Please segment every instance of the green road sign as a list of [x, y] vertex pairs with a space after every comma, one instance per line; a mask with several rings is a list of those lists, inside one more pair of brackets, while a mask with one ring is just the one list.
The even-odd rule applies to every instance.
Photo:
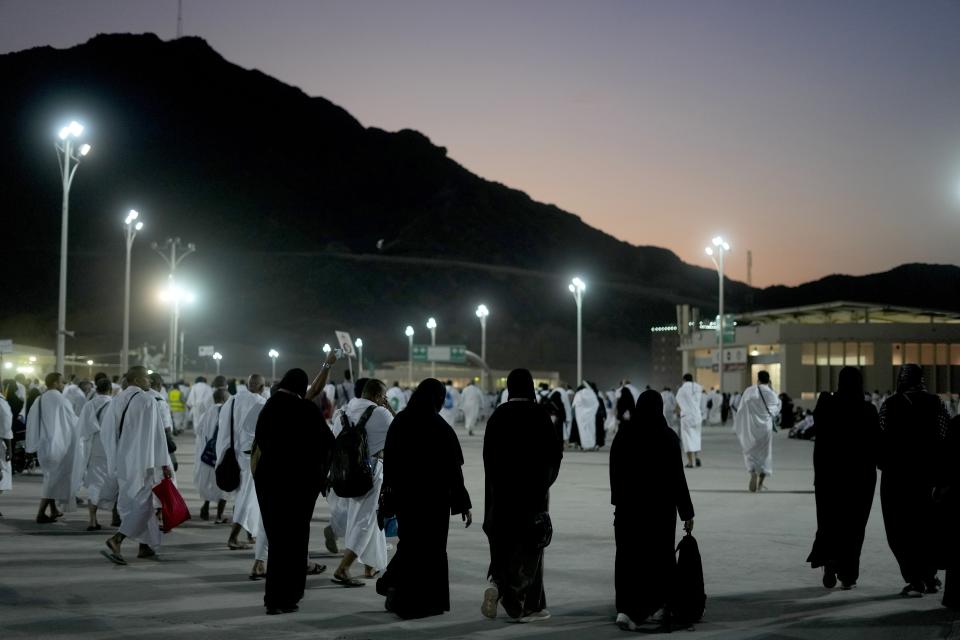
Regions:
[[412, 349], [412, 356], [414, 361], [421, 362], [433, 362], [456, 363], [461, 364], [466, 363], [466, 353], [467, 349], [465, 345], [414, 345]]

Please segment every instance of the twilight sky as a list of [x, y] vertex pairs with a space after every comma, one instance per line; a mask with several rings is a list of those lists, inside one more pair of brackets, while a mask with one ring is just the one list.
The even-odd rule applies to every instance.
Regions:
[[[733, 243], [727, 274], [746, 280], [746, 249], [753, 250], [753, 284], [797, 283], [833, 273], [865, 274], [913, 261], [958, 263], [960, 232], [960, 0], [753, 0], [594, 0], [438, 1], [184, 0], [184, 33], [203, 37], [229, 61], [262, 71], [340, 104], [368, 126], [419, 129], [471, 171], [576, 213], [587, 222], [631, 243], [669, 247], [686, 260], [709, 267], [702, 249], [713, 235], [723, 233]], [[175, 36], [177, 0], [0, 0], [0, 54], [39, 45], [72, 46], [100, 32], [154, 32], [166, 39]]]

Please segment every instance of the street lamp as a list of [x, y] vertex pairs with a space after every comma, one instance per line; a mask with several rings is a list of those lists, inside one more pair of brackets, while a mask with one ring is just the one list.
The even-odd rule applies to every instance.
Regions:
[[69, 194], [70, 188], [81, 157], [86, 156], [91, 149], [90, 145], [85, 143], [76, 148], [74, 146], [75, 140], [83, 134], [84, 127], [76, 121], [72, 121], [60, 129], [58, 136], [61, 142], [55, 143], [62, 179], [62, 216], [61, 239], [61, 258], [59, 279], [58, 318], [56, 348], [56, 370], [62, 373], [64, 369], [65, 355], [66, 319], [67, 262], [68, 248]]
[[[164, 260], [170, 269], [168, 278], [170, 287], [175, 287], [175, 273], [178, 265], [187, 256], [196, 250], [196, 244], [188, 243], [185, 250], [178, 255], [178, 250], [182, 245], [181, 238], [168, 238], [162, 247], [153, 242], [151, 246]], [[170, 348], [170, 365], [171, 375], [176, 377], [177, 349], [177, 341], [178, 335], [177, 328], [178, 316], [172, 312], [170, 323], [170, 334], [169, 338]], [[169, 248], [169, 257], [165, 252]]]
[[480, 304], [476, 310], [476, 316], [480, 319], [481, 329], [481, 359], [483, 362], [483, 366], [481, 369], [481, 387], [485, 393], [487, 391], [486, 374], [486, 320], [489, 315], [489, 310], [484, 304]]
[[363, 376], [363, 343], [362, 339], [358, 337], [355, 341], [355, 345], [358, 350], [359, 373], [359, 377], [362, 378]]
[[222, 353], [216, 352], [211, 356], [215, 362], [216, 366], [216, 375], [218, 376], [220, 375], [221, 367]]
[[87, 359], [86, 363], [88, 367], [88, 378], [92, 378], [93, 374], [92, 373], [92, 367], [94, 363], [95, 362], [91, 359]]
[[323, 351], [325, 355], [329, 355], [330, 351], [332, 350], [331, 346], [327, 343], [325, 343], [322, 348]]
[[[429, 317], [425, 327], [430, 330], [431, 336], [431, 346], [436, 346], [436, 334], [437, 322], [433, 317]], [[431, 378], [436, 378], [436, 368], [435, 363], [431, 358]]]
[[160, 301], [171, 305], [171, 322], [172, 326], [170, 348], [171, 346], [170, 367], [169, 373], [173, 380], [177, 380], [179, 376], [176, 365], [177, 360], [173, 354], [176, 348], [175, 345], [179, 321], [181, 303], [192, 304], [195, 300], [194, 294], [176, 285], [172, 279], [168, 281], [168, 286], [160, 292]]
[[718, 236], [712, 239], [711, 244], [714, 246], [707, 246], [705, 249], [706, 254], [711, 258], [718, 271], [719, 283], [719, 307], [718, 332], [718, 358], [719, 390], [722, 394], [723, 388], [723, 380], [724, 364], [723, 353], [724, 349], [723, 344], [724, 320], [724, 254], [730, 250], [730, 246], [722, 237]]
[[413, 387], [413, 343], [414, 331], [413, 327], [408, 325], [405, 330], [405, 334], [408, 338], [408, 387]]
[[125, 220], [126, 236], [126, 252], [125, 275], [123, 331], [123, 343], [121, 351], [121, 370], [125, 372], [129, 370], [129, 333], [130, 309], [131, 252], [137, 232], [143, 229], [143, 222], [138, 220], [139, 214], [137, 210], [130, 209]]
[[279, 356], [279, 352], [275, 349], [269, 349], [268, 355], [272, 362], [272, 371], [271, 384], [276, 381], [276, 361]]
[[586, 286], [584, 281], [578, 277], [574, 277], [568, 286], [568, 290], [572, 293], [576, 303], [577, 309], [577, 385], [581, 384], [583, 380], [582, 365], [582, 306], [583, 296]]

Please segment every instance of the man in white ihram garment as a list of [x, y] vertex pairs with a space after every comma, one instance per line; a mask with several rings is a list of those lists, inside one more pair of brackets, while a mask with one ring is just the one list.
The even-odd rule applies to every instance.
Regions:
[[722, 407], [723, 397], [721, 393], [718, 389], [714, 388], [708, 393], [708, 412], [706, 419], [708, 424], [713, 426], [722, 425]]
[[122, 554], [122, 542], [129, 537], [139, 542], [138, 558], [154, 558], [162, 540], [156, 509], [159, 503], [151, 490], [164, 478], [173, 478], [173, 472], [161, 418], [160, 406], [149, 393], [150, 381], [145, 367], [135, 365], [125, 374], [129, 386], [111, 401], [101, 426], [101, 439], [106, 453], [108, 470], [117, 478], [119, 489], [117, 508], [122, 521], [118, 532], [106, 541], [107, 549], [100, 552], [110, 561], [120, 565], [128, 564]]
[[112, 382], [107, 378], [99, 378], [96, 384], [96, 394], [83, 408], [78, 419], [79, 436], [82, 440], [85, 459], [85, 471], [83, 477], [83, 486], [87, 488], [89, 523], [86, 531], [95, 531], [102, 529], [97, 520], [97, 512], [98, 508], [110, 511], [117, 497], [118, 488], [116, 478], [110, 475], [105, 451], [101, 438], [101, 426], [112, 399]]
[[455, 427], [458, 414], [460, 407], [460, 392], [453, 386], [452, 381], [448, 380], [445, 385], [446, 389], [446, 394], [443, 406], [440, 411], [440, 415], [451, 427]]
[[12, 429], [13, 417], [12, 409], [6, 399], [0, 393], [0, 494], [12, 490], [12, 463], [13, 433]]
[[477, 423], [479, 418], [484, 399], [483, 392], [472, 381], [462, 390], [460, 402], [462, 410], [464, 414], [465, 425], [468, 435], [473, 436], [473, 430]]
[[663, 404], [663, 415], [668, 425], [674, 432], [678, 432], [677, 411], [677, 402], [676, 397], [670, 387], [665, 387], [661, 393]]
[[[216, 460], [211, 464], [203, 460], [203, 454], [208, 442], [218, 437], [219, 416], [222, 406], [230, 397], [227, 389], [218, 389], [213, 393], [214, 406], [210, 407], [195, 427], [194, 485], [203, 501], [200, 513], [201, 520], [209, 520], [209, 512], [210, 502], [214, 502], [216, 506], [215, 524], [223, 524], [228, 521], [223, 516], [229, 494], [223, 491], [216, 485], [215, 466]], [[214, 459], [216, 449], [214, 445]]]
[[700, 458], [701, 446], [701, 437], [703, 417], [701, 411], [703, 400], [703, 387], [694, 381], [692, 375], [688, 373], [683, 375], [683, 382], [676, 396], [676, 400], [680, 415], [680, 433], [682, 444], [688, 460], [687, 468], [698, 467], [702, 465]]
[[601, 400], [590, 385], [585, 380], [575, 394], [572, 405], [575, 421], [573, 428], [578, 429], [576, 434], [571, 433], [571, 439], [579, 444], [582, 450], [588, 451], [596, 449], [596, 420]]
[[79, 414], [87, 400], [85, 390], [79, 385], [83, 385], [85, 381], [78, 384], [72, 383], [65, 385], [62, 391], [63, 397], [69, 401], [74, 411], [75, 415], [79, 416]]
[[407, 397], [403, 390], [400, 386], [398, 381], [395, 381], [392, 387], [387, 390], [386, 396], [390, 404], [392, 410], [395, 414], [405, 409], [407, 402]]
[[62, 374], [50, 372], [45, 379], [46, 391], [36, 400], [28, 413], [26, 435], [26, 452], [36, 453], [43, 475], [40, 507], [35, 521], [40, 524], [51, 523], [63, 515], [58, 509], [58, 504], [67, 512], [75, 507], [74, 499], [82, 481], [83, 468], [82, 449], [77, 428], [77, 418], [70, 402], [63, 395], [61, 391], [64, 387]]
[[337, 538], [344, 538], [344, 557], [334, 573], [332, 581], [346, 587], [364, 586], [364, 582], [350, 576], [349, 570], [354, 561], [359, 560], [365, 567], [364, 578], [373, 578], [386, 568], [387, 560], [386, 538], [377, 521], [377, 511], [383, 478], [383, 452], [389, 427], [393, 419], [386, 396], [386, 385], [378, 379], [369, 379], [364, 386], [361, 398], [355, 398], [336, 413], [333, 419], [333, 434], [338, 437], [343, 427], [342, 415], [355, 427], [368, 410], [372, 408], [365, 425], [369, 458], [372, 465], [374, 483], [372, 488], [366, 495], [355, 498], [338, 497], [332, 488], [328, 488], [327, 497], [330, 508], [330, 525], [323, 530], [327, 549], [333, 553], [338, 553]]
[[751, 476], [748, 487], [750, 492], [763, 491], [765, 478], [772, 474], [772, 451], [774, 418], [780, 413], [781, 407], [780, 399], [770, 387], [769, 372], [759, 371], [756, 385], [749, 386], [741, 396], [738, 410], [734, 419], [734, 429], [741, 446], [746, 467]]
[[[262, 394], [264, 387], [264, 377], [259, 374], [252, 374], [248, 379], [246, 389], [238, 388], [238, 394], [225, 402], [219, 416], [219, 427], [217, 443], [217, 465], [222, 462], [227, 451], [231, 445], [231, 432], [233, 436], [234, 453], [241, 471], [241, 483], [236, 493], [233, 515], [233, 523], [227, 543], [228, 548], [232, 550], [248, 549], [249, 545], [238, 540], [241, 529], [247, 530], [248, 538], [252, 539], [260, 529], [260, 511], [250, 466], [250, 455], [256, 428], [256, 419], [266, 400]], [[256, 410], [251, 425], [248, 417], [255, 408]]]
[[191, 387], [186, 402], [186, 406], [195, 429], [200, 420], [209, 407], [213, 406], [213, 390], [207, 382], [205, 377], [201, 376], [196, 378], [195, 382]]

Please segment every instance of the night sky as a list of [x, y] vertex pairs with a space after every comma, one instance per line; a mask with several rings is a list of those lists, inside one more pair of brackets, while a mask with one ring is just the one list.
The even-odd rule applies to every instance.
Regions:
[[[960, 234], [960, 0], [880, 1], [559, 1], [481, 2], [184, 0], [184, 33], [203, 37], [228, 60], [262, 71], [340, 104], [368, 126], [419, 129], [470, 170], [580, 215], [585, 221], [631, 243], [666, 246], [693, 263], [710, 266], [702, 247], [720, 232], [734, 244], [727, 274], [746, 279], [745, 250], [754, 251], [754, 284], [797, 283], [833, 273], [864, 274], [915, 261], [957, 263]], [[0, 0], [0, 53], [42, 45], [69, 47], [101, 32], [153, 32], [167, 39], [176, 34], [176, 0], [57, 1]]]

